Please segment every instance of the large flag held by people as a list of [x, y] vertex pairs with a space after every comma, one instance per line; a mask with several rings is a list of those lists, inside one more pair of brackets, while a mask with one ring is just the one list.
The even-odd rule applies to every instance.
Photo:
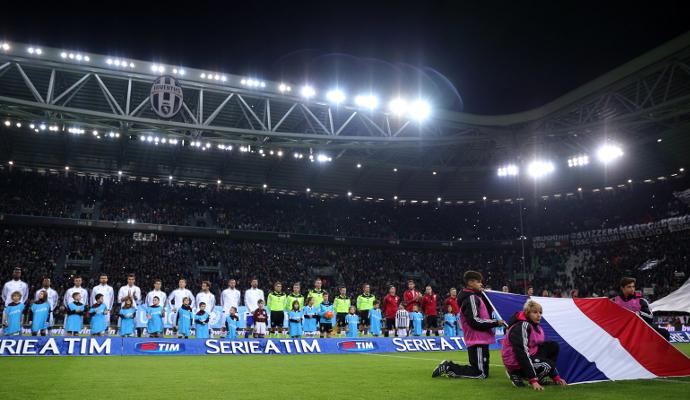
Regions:
[[[559, 343], [561, 350], [556, 364], [560, 374], [568, 383], [583, 383], [612, 380], [649, 379], [660, 377], [690, 376], [690, 359], [670, 344], [635, 314], [618, 306], [607, 298], [595, 298], [581, 299], [533, 297], [543, 308], [543, 316], [541, 322], [547, 340], [552, 340]], [[528, 296], [490, 291], [486, 294], [502, 318], [508, 320], [516, 311], [521, 311]]]

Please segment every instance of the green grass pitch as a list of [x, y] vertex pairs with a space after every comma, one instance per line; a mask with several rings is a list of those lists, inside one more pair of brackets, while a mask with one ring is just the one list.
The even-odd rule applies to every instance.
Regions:
[[[464, 379], [430, 378], [431, 371], [443, 358], [466, 363], [467, 352], [445, 352], [329, 355], [253, 356], [144, 356], [112, 357], [0, 357], [0, 399], [146, 399], [282, 399], [286, 398], [329, 399], [460, 399], [464, 398], [497, 399], [677, 399], [687, 398], [690, 391], [690, 378], [678, 378], [574, 385], [566, 388], [547, 386], [545, 392], [537, 393], [530, 389], [512, 387], [505, 375], [498, 351], [492, 351], [490, 378], [483, 381]], [[690, 345], [677, 345], [681, 351], [690, 354]]]

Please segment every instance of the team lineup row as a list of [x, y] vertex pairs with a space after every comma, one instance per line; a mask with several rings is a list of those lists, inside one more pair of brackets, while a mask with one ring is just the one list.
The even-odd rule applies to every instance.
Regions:
[[[323, 290], [321, 279], [314, 280], [314, 287], [302, 296], [300, 283], [295, 283], [290, 293], [283, 292], [281, 282], [276, 282], [267, 297], [258, 286], [258, 279], [252, 279], [250, 288], [245, 291], [244, 298], [246, 326], [245, 335], [252, 333], [260, 337], [266, 334], [295, 336], [303, 335], [328, 337], [333, 329], [342, 334], [355, 335], [356, 333], [388, 336], [390, 329], [395, 334], [422, 334], [422, 325], [426, 325], [427, 335], [443, 330], [445, 335], [454, 336], [458, 334], [457, 315], [459, 311], [456, 289], [452, 289], [443, 304], [443, 328], [438, 323], [438, 295], [427, 285], [424, 295], [416, 290], [415, 282], [410, 280], [402, 299], [396, 295], [397, 288], [391, 286], [387, 295], [380, 302], [371, 292], [368, 284], [363, 284], [361, 293], [354, 302], [347, 294], [346, 288], [342, 287], [332, 301], [328, 292]], [[161, 280], [155, 280], [153, 289], [143, 298], [133, 274], [128, 275], [127, 284], [119, 289], [117, 298], [119, 305], [116, 313], [114, 290], [108, 284], [108, 275], [100, 274], [98, 285], [89, 291], [83, 287], [81, 277], [73, 277], [74, 286], [66, 290], [60, 307], [66, 312], [64, 326], [69, 335], [80, 331], [85, 317], [91, 317], [91, 334], [107, 332], [111, 316], [117, 316], [121, 334], [129, 335], [130, 324], [134, 328], [134, 319], [138, 309], [145, 311], [149, 336], [161, 335], [166, 308], [174, 314], [174, 324], [180, 337], [189, 337], [190, 327], [196, 327], [196, 337], [202, 337], [209, 322], [209, 314], [216, 306], [215, 295], [210, 292], [210, 282], [203, 282], [201, 291], [195, 296], [186, 287], [186, 279], [179, 279], [177, 288], [168, 295], [161, 290]], [[5, 334], [14, 334], [21, 330], [21, 320], [16, 319], [26, 314], [33, 334], [45, 333], [52, 324], [52, 313], [58, 307], [59, 299], [58, 293], [50, 287], [50, 278], [44, 278], [29, 307], [28, 300], [28, 285], [21, 280], [21, 270], [16, 268], [11, 280], [4, 285], [2, 295], [5, 312]], [[235, 332], [239, 327], [237, 314], [242, 297], [233, 278], [220, 296], [226, 332]], [[136, 334], [141, 335], [141, 329], [135, 329]]]

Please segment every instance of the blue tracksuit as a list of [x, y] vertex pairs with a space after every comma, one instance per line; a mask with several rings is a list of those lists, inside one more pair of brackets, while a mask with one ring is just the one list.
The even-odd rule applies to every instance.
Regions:
[[46, 301], [42, 303], [34, 302], [31, 307], [32, 318], [31, 331], [36, 332], [47, 329], [51, 309], [50, 308], [50, 303]]
[[[331, 326], [335, 326], [336, 322], [336, 320], [334, 308], [333, 304], [329, 302], [327, 305], [325, 302], [322, 302], [319, 307], [318, 309], [318, 313], [320, 317], [320, 324], [329, 323], [333, 325]], [[325, 318], [325, 314], [327, 311], [331, 311], [333, 313], [333, 317], [330, 320]]]
[[443, 326], [444, 330], [444, 336], [457, 336], [457, 328], [456, 330], [457, 322], [457, 318], [454, 314], [450, 313], [446, 313], [444, 316], [444, 322]]
[[191, 307], [183, 305], [177, 312], [177, 332], [178, 336], [188, 337], [191, 336], [191, 329], [193, 317], [193, 313]]
[[119, 312], [120, 319], [120, 336], [130, 336], [134, 335], [135, 325], [136, 312], [136, 308], [132, 306], [133, 307], [127, 308], [121, 308]]
[[8, 326], [4, 330], [4, 335], [12, 335], [21, 334], [21, 320], [22, 316], [25, 306], [23, 303], [11, 303], [5, 308], [5, 312], [7, 316], [7, 320]]
[[359, 316], [356, 314], [350, 314], [348, 313], [345, 318], [345, 321], [347, 325], [347, 332], [346, 336], [349, 337], [358, 337], [358, 332]]
[[209, 338], [209, 330], [208, 323], [210, 316], [206, 311], [199, 311], [194, 315], [194, 319], [196, 330], [196, 338], [200, 338], [204, 339]]
[[301, 311], [296, 311], [292, 310], [288, 312], [289, 332], [289, 337], [298, 337], [302, 335], [302, 318], [303, 316]]
[[370, 329], [371, 335], [377, 335], [375, 336], [381, 335], [381, 322], [382, 318], [381, 309], [369, 309]]
[[410, 314], [410, 318], [412, 322], [412, 335], [415, 336], [421, 336], [422, 334], [423, 315], [419, 312], [411, 312]]
[[[317, 307], [308, 306], [303, 307], [304, 318], [304, 322], [303, 324], [304, 332], [315, 332], [318, 330], [316, 321], [317, 311]], [[310, 315], [310, 318], [306, 317]]]
[[91, 324], [90, 326], [91, 330], [91, 334], [95, 334], [104, 332], [107, 328], [107, 319], [105, 314], [104, 314], [107, 308], [105, 304], [101, 304], [95, 306], [91, 308], [89, 313], [91, 316]]
[[83, 314], [86, 312], [84, 304], [75, 302], [73, 302], [68, 304], [67, 318], [65, 324], [65, 332], [80, 332], [82, 328], [83, 320]]
[[163, 333], [163, 309], [160, 305], [158, 306], [151, 306], [146, 308], [147, 314], [151, 316], [147, 323], [147, 330], [149, 334], [158, 333]]
[[229, 339], [236, 339], [237, 337], [237, 330], [239, 323], [239, 318], [237, 315], [233, 316], [234, 315], [228, 315], [226, 318], [226, 323], [227, 331], [226, 338]]

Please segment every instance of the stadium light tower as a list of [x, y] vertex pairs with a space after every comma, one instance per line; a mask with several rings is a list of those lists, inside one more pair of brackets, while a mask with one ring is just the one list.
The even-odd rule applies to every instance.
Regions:
[[554, 164], [550, 161], [534, 160], [528, 165], [527, 172], [533, 178], [537, 179], [552, 173], [555, 169]]
[[600, 147], [597, 152], [597, 157], [602, 163], [607, 164], [623, 156], [623, 152], [621, 148], [615, 145], [605, 144]]

